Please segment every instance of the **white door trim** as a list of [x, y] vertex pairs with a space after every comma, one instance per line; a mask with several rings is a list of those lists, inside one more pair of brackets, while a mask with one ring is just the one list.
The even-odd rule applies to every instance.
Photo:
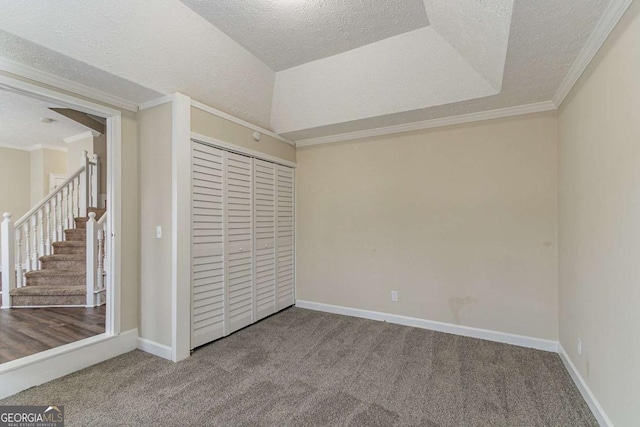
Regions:
[[[107, 293], [106, 330], [103, 334], [73, 343], [67, 348], [82, 348], [85, 342], [94, 342], [109, 341], [121, 333], [121, 213], [122, 209], [121, 188], [121, 143], [121, 111], [56, 90], [43, 87], [18, 78], [0, 75], [0, 88], [51, 102], [98, 116], [106, 118], [107, 135], [108, 171], [107, 194], [109, 202], [108, 219], [109, 227], [106, 240], [109, 257], [109, 263], [106, 267], [108, 281], [107, 285], [112, 291]], [[50, 358], [49, 354], [55, 349], [29, 356], [27, 363], [20, 359], [11, 364], [13, 370], [26, 369], [30, 364]], [[30, 377], [32, 381], [24, 381], [20, 383], [26, 388], [43, 382], [38, 378]], [[63, 370], [54, 370], [51, 375], [47, 375], [47, 381], [69, 373]], [[114, 357], [113, 352], [103, 352], [101, 357], [96, 356], [94, 363]]]
[[172, 96], [172, 338], [171, 359], [175, 362], [188, 358], [190, 354], [191, 344], [191, 196], [191, 110], [190, 97], [175, 92]]

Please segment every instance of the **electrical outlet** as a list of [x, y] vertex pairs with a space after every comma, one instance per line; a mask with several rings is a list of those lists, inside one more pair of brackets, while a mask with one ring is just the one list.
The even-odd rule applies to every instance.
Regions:
[[398, 301], [398, 291], [391, 291], [391, 301], [396, 302]]
[[158, 239], [162, 238], [162, 228], [161, 226], [157, 226], [156, 231], [156, 236]]
[[579, 338], [577, 342], [577, 351], [579, 356], [582, 356], [583, 349], [582, 348], [582, 342], [580, 338]]

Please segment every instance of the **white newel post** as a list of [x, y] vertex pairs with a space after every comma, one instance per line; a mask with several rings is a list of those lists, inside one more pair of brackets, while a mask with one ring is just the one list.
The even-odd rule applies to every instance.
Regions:
[[80, 195], [79, 200], [79, 215], [82, 217], [86, 216], [89, 201], [90, 185], [90, 163], [88, 153], [85, 149], [82, 153], [81, 162], [81, 167], [84, 167], [81, 177], [80, 181], [80, 187], [78, 190]]
[[90, 211], [88, 220], [86, 224], [86, 254], [87, 258], [86, 267], [86, 307], [94, 307], [94, 290], [96, 289], [97, 277], [98, 257], [96, 241], [97, 233], [96, 214]]
[[98, 155], [94, 154], [92, 158], [92, 163], [94, 163], [94, 166], [92, 180], [92, 197], [91, 201], [92, 203], [90, 207], [103, 208], [100, 205], [99, 195], [100, 187], [100, 164]]
[[11, 300], [10, 291], [15, 288], [16, 284], [15, 263], [15, 232], [14, 225], [11, 221], [11, 213], [4, 213], [4, 219], [1, 225], [2, 279], [2, 308], [11, 308]]

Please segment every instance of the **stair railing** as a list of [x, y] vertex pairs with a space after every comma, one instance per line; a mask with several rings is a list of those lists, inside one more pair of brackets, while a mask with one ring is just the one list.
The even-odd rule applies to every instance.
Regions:
[[105, 262], [107, 258], [106, 249], [107, 216], [105, 213], [97, 222], [95, 212], [90, 212], [86, 227], [86, 254], [87, 258], [86, 283], [86, 307], [95, 307], [106, 303], [106, 289], [104, 280], [105, 268]]
[[57, 241], [64, 241], [64, 230], [75, 228], [75, 218], [86, 216], [88, 206], [98, 207], [99, 197], [100, 164], [97, 154], [90, 161], [87, 151], [82, 151], [81, 167], [51, 192], [15, 223], [11, 222], [11, 213], [5, 213], [2, 225], [0, 247], [2, 251], [2, 308], [11, 308], [10, 290], [26, 285], [24, 274], [41, 268], [40, 257], [52, 254], [52, 244]]

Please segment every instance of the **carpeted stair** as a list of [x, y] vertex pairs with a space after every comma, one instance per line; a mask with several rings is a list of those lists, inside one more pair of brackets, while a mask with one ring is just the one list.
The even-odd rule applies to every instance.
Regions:
[[[40, 257], [41, 269], [25, 273], [25, 286], [10, 291], [13, 307], [34, 306], [79, 305], [85, 305], [86, 301], [86, 224], [88, 217], [75, 218], [75, 229], [64, 230], [65, 241], [53, 243], [53, 254]], [[96, 212], [96, 220], [100, 219], [105, 213], [105, 209], [88, 208], [88, 212]]]

